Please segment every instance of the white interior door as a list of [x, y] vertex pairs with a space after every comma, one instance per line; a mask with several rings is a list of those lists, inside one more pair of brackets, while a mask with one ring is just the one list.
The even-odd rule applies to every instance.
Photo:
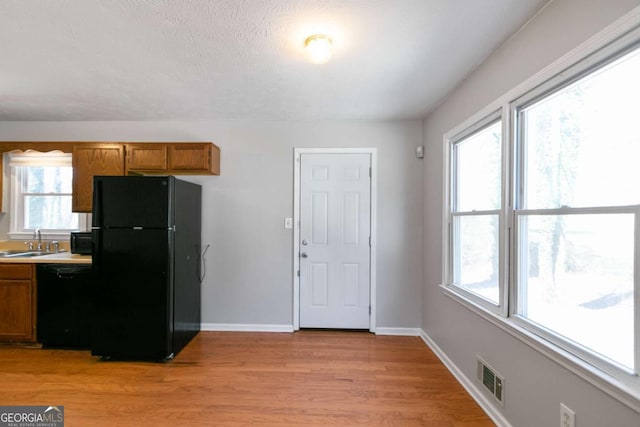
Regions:
[[300, 328], [323, 328], [368, 329], [370, 325], [371, 199], [371, 154], [301, 154], [300, 167]]

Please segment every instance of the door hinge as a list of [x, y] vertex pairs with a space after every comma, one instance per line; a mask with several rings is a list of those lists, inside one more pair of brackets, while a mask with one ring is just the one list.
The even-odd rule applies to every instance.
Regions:
[[369, 177], [372, 177], [372, 169], [370, 166], [369, 171]]
[[371, 244], [371, 236], [369, 236], [369, 247], [373, 246]]
[[369, 307], [369, 315], [371, 315], [371, 304]]
[[297, 276], [300, 277], [300, 270], [297, 270]]

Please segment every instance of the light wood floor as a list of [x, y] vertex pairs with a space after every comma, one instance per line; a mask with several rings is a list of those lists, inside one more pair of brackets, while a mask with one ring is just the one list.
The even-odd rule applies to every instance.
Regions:
[[100, 361], [85, 351], [49, 350], [0, 346], [0, 405], [64, 405], [66, 427], [88, 426], [313, 425], [329, 424], [342, 426], [365, 425], [407, 426], [411, 425], [477, 427], [494, 425], [419, 337], [377, 336], [362, 332], [301, 331], [293, 334], [261, 333], [202, 332], [170, 363]]

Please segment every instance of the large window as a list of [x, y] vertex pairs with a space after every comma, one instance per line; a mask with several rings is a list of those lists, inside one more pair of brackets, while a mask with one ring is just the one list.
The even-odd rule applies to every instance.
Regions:
[[640, 231], [640, 108], [640, 30], [635, 30], [544, 82], [503, 99], [493, 110], [499, 112], [483, 117], [445, 135], [448, 156], [444, 246], [445, 254], [444, 283], [450, 294], [460, 296], [473, 307], [481, 307], [517, 333], [523, 329], [545, 346], [565, 355], [569, 353], [632, 388], [636, 396], [640, 395]]
[[11, 200], [10, 204], [11, 222], [11, 236], [19, 238], [31, 236], [37, 230], [50, 235], [65, 234], [72, 230], [77, 230], [81, 227], [79, 214], [73, 213], [71, 208], [72, 188], [72, 176], [71, 155], [67, 154], [19, 153], [9, 155], [9, 163], [11, 175]]
[[514, 314], [525, 320], [539, 333], [586, 356], [595, 355], [633, 373], [638, 372], [634, 344], [636, 335], [634, 294], [635, 288], [636, 228], [640, 202], [640, 136], [637, 130], [638, 111], [637, 104], [640, 97], [640, 49], [635, 49], [601, 67], [589, 70], [567, 85], [517, 100], [513, 106], [517, 116], [519, 161], [514, 175], [519, 182], [515, 210], [517, 245], [515, 290], [517, 297]]
[[502, 125], [501, 120], [492, 115], [467, 132], [456, 136], [451, 146], [452, 169], [454, 173], [452, 196], [450, 200], [451, 218], [450, 226], [452, 237], [451, 249], [452, 253], [451, 277], [453, 284], [480, 302], [496, 308], [500, 306], [500, 265], [499, 249], [500, 234]]

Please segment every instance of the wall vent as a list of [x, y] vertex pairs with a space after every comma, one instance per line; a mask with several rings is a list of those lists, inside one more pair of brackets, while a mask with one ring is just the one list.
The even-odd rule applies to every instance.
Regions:
[[478, 356], [476, 356], [477, 360], [477, 379], [492, 396], [503, 406], [504, 401], [504, 378], [494, 369]]

